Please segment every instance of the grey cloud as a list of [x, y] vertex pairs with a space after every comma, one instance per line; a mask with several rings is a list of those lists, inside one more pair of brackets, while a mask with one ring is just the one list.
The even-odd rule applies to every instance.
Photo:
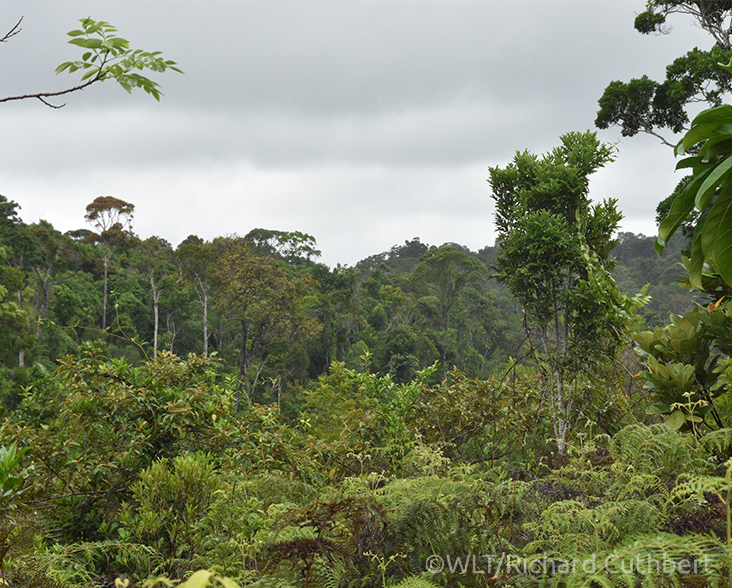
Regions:
[[[136, 47], [161, 50], [187, 73], [157, 76], [165, 94], [160, 104], [138, 92], [130, 96], [111, 84], [101, 84], [67, 98], [67, 107], [55, 112], [37, 103], [0, 104], [0, 192], [19, 201], [31, 221], [43, 216], [72, 228], [82, 225], [83, 205], [100, 194], [113, 193], [139, 204], [138, 230], [177, 241], [193, 231], [207, 237], [260, 226], [313, 232], [330, 261], [351, 262], [419, 234], [427, 242], [460, 241], [476, 248], [493, 242], [487, 183], [488, 165], [504, 165], [518, 149], [541, 153], [554, 146], [564, 131], [591, 129], [601, 92], [610, 80], [662, 74], [664, 66], [695, 45], [709, 44], [703, 33], [680, 22], [669, 37], [643, 37], [631, 29], [634, 13], [643, 9], [644, 0], [520, 0], [463, 2], [301, 1], [118, 1], [68, 2], [3, 2], [0, 29], [8, 28], [24, 13], [23, 33], [0, 46], [0, 77], [3, 95], [62, 88], [75, 78], [52, 74], [59, 62], [78, 57], [78, 49], [67, 45], [65, 33], [83, 16], [111, 21]], [[672, 156], [654, 140], [636, 138], [623, 141], [619, 159], [592, 183], [596, 198], [617, 197], [629, 221], [651, 233], [655, 205], [675, 185]], [[601, 137], [614, 142], [619, 133], [608, 130]]]

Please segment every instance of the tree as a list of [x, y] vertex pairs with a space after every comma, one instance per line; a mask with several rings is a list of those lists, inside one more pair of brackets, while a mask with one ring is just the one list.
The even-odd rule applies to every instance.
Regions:
[[[38, 258], [38, 250], [36, 244], [30, 233], [18, 214], [19, 205], [0, 194], [0, 247], [4, 248], [0, 265], [0, 285], [5, 284], [7, 291], [3, 297], [11, 295], [15, 298], [17, 307], [29, 322], [32, 317], [24, 308], [24, 301], [28, 278], [27, 271], [30, 264]], [[25, 364], [25, 355], [26, 347], [30, 340], [25, 331], [14, 331], [11, 327], [10, 332], [18, 345], [12, 345], [18, 355], [18, 366], [22, 368]]]
[[254, 254], [244, 239], [236, 238], [217, 239], [214, 243], [220, 250], [219, 262], [216, 267], [214, 279], [217, 286], [217, 299], [215, 305], [220, 313], [239, 323], [241, 331], [237, 393], [237, 405], [243, 388], [250, 399], [252, 390], [264, 367], [268, 355], [275, 346], [282, 344], [291, 344], [298, 339], [307, 340], [316, 334], [319, 326], [315, 321], [307, 317], [300, 307], [301, 297], [316, 283], [308, 274], [295, 278], [288, 278], [284, 268], [275, 264], [272, 259]]
[[289, 232], [256, 228], [249, 232], [244, 238], [252, 244], [254, 252], [260, 255], [283, 260], [296, 265], [310, 262], [315, 258], [320, 257], [321, 253], [316, 247], [316, 240], [311, 235], [297, 231]]
[[[85, 50], [80, 60], [60, 64], [56, 69], [56, 73], [83, 71], [80, 83], [64, 90], [52, 92], [41, 92], [0, 98], [0, 102], [5, 102], [36, 98], [51, 108], [59, 108], [65, 105], [54, 105], [46, 100], [82, 90], [98, 82], [113, 80], [129, 93], [135, 87], [139, 87], [159, 101], [161, 93], [157, 83], [134, 71], [148, 69], [155, 72], [163, 72], [169, 69], [182, 73], [173, 61], [163, 59], [158, 51], [150, 52], [130, 49], [130, 42], [116, 35], [117, 29], [107, 22], [85, 18], [79, 20], [82, 27], [67, 33], [72, 39], [68, 42]], [[20, 32], [22, 17], [11, 30], [0, 38], [0, 42], [6, 41]]]
[[436, 336], [436, 344], [440, 353], [440, 359], [443, 369], [447, 370], [448, 348], [456, 349], [455, 342], [451, 341], [457, 334], [450, 322], [455, 306], [461, 303], [461, 297], [466, 286], [477, 281], [486, 274], [486, 267], [475, 257], [452, 245], [446, 245], [436, 249], [431, 249], [421, 256], [419, 265], [415, 269], [412, 275], [413, 281], [422, 283], [426, 285], [429, 293], [436, 296], [438, 322]]
[[608, 255], [615, 243], [613, 237], [621, 217], [612, 199], [593, 206], [589, 197], [589, 175], [612, 160], [613, 148], [599, 142], [595, 133], [568, 133], [561, 137], [561, 145], [540, 158], [526, 151], [518, 153], [506, 168], [491, 167], [489, 180], [496, 205], [496, 215], [498, 255], [492, 268], [496, 277], [522, 305], [530, 353], [542, 373], [545, 388], [551, 399], [554, 432], [560, 452], [565, 450], [567, 433], [576, 416], [575, 403], [581, 399], [578, 377], [583, 370], [591, 370], [601, 357], [612, 353], [622, 334], [622, 316], [620, 302], [603, 287], [603, 281], [612, 265]]
[[22, 290], [24, 281], [22, 272], [17, 268], [12, 267], [6, 264], [6, 248], [0, 244], [0, 359], [9, 365], [12, 360], [9, 354], [13, 353], [19, 367], [24, 367], [24, 350], [30, 344], [31, 334], [31, 317], [21, 304], [21, 296], [15, 294]]
[[135, 264], [140, 272], [150, 285], [153, 305], [153, 359], [157, 358], [158, 350], [159, 318], [159, 306], [160, 298], [164, 288], [163, 279], [171, 273], [172, 249], [169, 243], [160, 237], [152, 236], [142, 242], [139, 247], [139, 255]]
[[[38, 253], [32, 264], [40, 291], [36, 296], [36, 311], [40, 319], [45, 319], [48, 313], [52, 290], [56, 286], [61, 284], [75, 275], [78, 271], [69, 271], [79, 256], [71, 239], [57, 231], [48, 222], [43, 221], [28, 228], [37, 245]], [[38, 344], [43, 346], [44, 321], [39, 319], [37, 327]]]
[[696, 20], [698, 25], [712, 36], [719, 47], [725, 50], [732, 50], [732, 44], [731, 38], [732, 32], [732, 2], [728, 0], [648, 0], [645, 11], [636, 16], [634, 27], [643, 34], [657, 33], [666, 34], [671, 30], [666, 21], [669, 14], [685, 14], [690, 15]]
[[103, 260], [104, 272], [102, 322], [102, 330], [106, 329], [107, 301], [107, 292], [109, 267], [115, 243], [121, 240], [130, 239], [134, 213], [134, 205], [111, 196], [100, 196], [87, 206], [85, 218], [98, 232], [90, 235], [86, 240], [101, 243], [103, 247]]
[[657, 137], [668, 146], [675, 146], [660, 134], [660, 129], [667, 129], [675, 133], [682, 132], [689, 123], [687, 108], [694, 103], [704, 102], [711, 106], [721, 105], [723, 96], [732, 90], [732, 76], [728, 71], [720, 70], [716, 65], [721, 62], [728, 62], [732, 56], [732, 4], [727, 0], [649, 0], [645, 11], [635, 19], [635, 28], [643, 34], [656, 33], [667, 33], [671, 30], [666, 23], [667, 17], [674, 12], [692, 16], [699, 26], [713, 37], [715, 45], [707, 51], [695, 48], [676, 60], [666, 68], [666, 79], [662, 84], [644, 76], [629, 82], [615, 81], [608, 85], [599, 101], [600, 108], [595, 123], [598, 128], [605, 129], [615, 125], [620, 126], [622, 136], [633, 136], [642, 131]]
[[366, 323], [362, 316], [362, 311], [357, 294], [361, 272], [356, 269], [338, 265], [331, 269], [323, 264], [315, 264], [311, 270], [311, 274], [318, 283], [319, 291], [314, 310], [314, 314], [323, 327], [316, 343], [307, 346], [310, 356], [311, 376], [315, 377], [321, 373], [325, 373], [334, 361], [346, 361], [347, 355], [366, 327]]
[[184, 280], [192, 283], [199, 298], [202, 308], [203, 338], [203, 356], [208, 355], [209, 339], [208, 323], [209, 319], [208, 314], [213, 287], [211, 283], [211, 275], [214, 270], [217, 252], [213, 244], [191, 234], [177, 248], [175, 254]]
[[471, 282], [476, 280], [486, 273], [486, 268], [478, 259], [450, 244], [436, 249], [429, 250], [421, 256], [419, 265], [414, 271], [414, 277], [428, 282], [435, 285], [439, 304], [440, 330], [444, 331], [447, 327], [451, 309], [459, 297], [464, 287]]

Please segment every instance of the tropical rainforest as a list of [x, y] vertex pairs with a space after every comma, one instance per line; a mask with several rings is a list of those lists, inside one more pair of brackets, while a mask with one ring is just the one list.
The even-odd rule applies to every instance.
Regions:
[[[566, 133], [548, 153], [517, 152], [507, 165], [487, 169], [486, 197], [495, 200], [496, 242], [475, 252], [457, 243], [429, 244], [414, 237], [350, 266], [324, 266], [313, 235], [261, 228], [207, 240], [192, 234], [176, 246], [159, 237], [135, 234], [135, 204], [110, 195], [90, 201], [77, 230], [61, 233], [47, 220], [26, 225], [11, 194], [0, 200], [0, 587], [261, 587], [402, 588], [534, 586], [732, 586], [732, 107], [724, 102], [732, 81], [731, 2], [650, 0], [634, 24], [640, 33], [665, 32], [666, 17], [677, 12], [693, 19], [714, 38], [710, 51], [695, 49], [669, 66], [667, 81], [611, 82], [599, 102], [597, 128], [619, 126], [625, 136], [648, 132], [672, 146], [685, 176], [674, 193], [659, 202], [657, 237], [620, 232], [622, 214], [613, 200], [595, 202], [589, 192], [589, 177], [617, 156], [593, 131]], [[160, 98], [158, 86], [137, 71], [178, 69], [157, 54], [132, 50], [108, 23], [84, 19], [70, 41], [86, 51], [81, 61], [61, 64], [59, 71], [82, 72], [81, 83], [64, 92], [7, 97], [48, 102], [56, 97], [108, 79]], [[691, 119], [686, 107], [700, 100], [710, 107]], [[684, 134], [677, 144], [663, 137], [664, 131]]]

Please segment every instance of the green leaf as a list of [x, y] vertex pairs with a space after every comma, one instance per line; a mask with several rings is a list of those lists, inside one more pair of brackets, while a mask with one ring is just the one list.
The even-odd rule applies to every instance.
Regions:
[[732, 155], [728, 155], [710, 171], [699, 188], [695, 200], [695, 205], [698, 210], [704, 210], [709, 199], [715, 192], [719, 184], [725, 180], [732, 170]]
[[727, 124], [732, 118], [732, 105], [722, 105], [720, 106], [711, 108], [703, 111], [696, 116], [692, 122], [692, 128], [697, 125], [705, 123], [717, 123], [721, 122]]
[[114, 47], [120, 49], [125, 49], [129, 47], [129, 41], [123, 38], [119, 37], [115, 37], [111, 39], [111, 41]]
[[92, 69], [83, 74], [81, 78], [82, 81], [87, 79], [95, 75], [100, 71], [96, 69]]
[[680, 429], [686, 422], [686, 418], [682, 410], [677, 410], [670, 414], [666, 422], [667, 425], [671, 430], [676, 431]]
[[706, 258], [710, 259], [720, 276], [728, 285], [732, 285], [732, 184], [727, 183], [724, 187], [714, 203], [704, 226], [704, 231], [702, 237], [702, 247]]
[[705, 150], [708, 155], [713, 157], [716, 156], [732, 153], [732, 138], [726, 138], [724, 135], [714, 139], [715, 140], [710, 139], [705, 146]]
[[676, 170], [695, 167], [700, 163], [700, 158], [697, 156], [693, 156], [682, 159], [678, 162], [675, 168]]
[[55, 73], [58, 74], [64, 71], [72, 66], [72, 62], [66, 62], [61, 64], [56, 68]]
[[704, 256], [701, 241], [701, 228], [705, 219], [700, 219], [697, 225], [697, 229], [692, 239], [690, 256], [691, 255], [687, 269], [689, 273], [689, 278], [692, 285], [699, 290], [703, 290], [702, 279], [702, 274], [704, 263]]
[[69, 41], [68, 43], [84, 48], [93, 49], [103, 49], [103, 44], [101, 40], [96, 38], [86, 39], [76, 38]]
[[682, 139], [680, 143], [684, 152], [688, 151], [688, 149], [701, 142], [705, 141], [713, 135], [719, 126], [719, 122], [717, 121], [700, 124], [696, 124], [696, 120], [691, 128]]
[[694, 208], [695, 199], [695, 195], [699, 185], [702, 184], [708, 172], [708, 171], [694, 178], [677, 197], [673, 201], [667, 216], [659, 225], [658, 236], [655, 245], [656, 252], [660, 256], [669, 239], [688, 216]]

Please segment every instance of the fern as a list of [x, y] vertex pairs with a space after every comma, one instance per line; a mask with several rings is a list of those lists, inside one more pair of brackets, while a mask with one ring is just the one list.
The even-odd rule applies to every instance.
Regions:
[[673, 431], [664, 424], [648, 425], [637, 424], [628, 426], [617, 433], [610, 444], [610, 452], [616, 460], [633, 468], [635, 472], [651, 473], [670, 480], [674, 479], [678, 471], [685, 471], [693, 473], [703, 473], [709, 471], [709, 464], [704, 457], [703, 452], [696, 442], [693, 436], [683, 435]]
[[563, 501], [552, 504], [542, 513], [539, 520], [526, 524], [527, 529], [538, 537], [524, 548], [525, 553], [545, 552], [562, 557], [570, 555], [574, 557], [586, 553], [597, 553], [608, 549], [625, 537], [645, 531], [659, 528], [663, 519], [660, 509], [645, 501], [639, 500], [628, 500], [624, 501], [608, 502], [591, 507], [577, 501]]
[[99, 570], [106, 567], [109, 562], [114, 562], [121, 571], [144, 570], [144, 577], [158, 573], [164, 563], [162, 558], [153, 547], [119, 541], [78, 543], [69, 545], [56, 544], [27, 558], [27, 564], [31, 569], [44, 570], [44, 574], [50, 583], [56, 583], [67, 588], [86, 588], [94, 583], [99, 574]]
[[401, 581], [397, 584], [392, 587], [395, 588], [437, 588], [436, 584], [426, 579], [421, 578], [417, 576], [409, 576]]
[[709, 432], [700, 439], [702, 446], [711, 452], [717, 455], [722, 455], [729, 454], [732, 443], [732, 428], [723, 428]]
[[[614, 588], [621, 586], [637, 588], [639, 580], [643, 586], [656, 587], [659, 578], [665, 578], [675, 584], [681, 579], [686, 583], [701, 582], [703, 577], [705, 583], [717, 586], [727, 584], [726, 572], [732, 562], [723, 544], [716, 537], [692, 534], [684, 537], [665, 533], [637, 536], [619, 545], [609, 552], [601, 554], [602, 560], [595, 559], [595, 568], [587, 571], [579, 570], [567, 577], [567, 588], [595, 586]], [[679, 574], [679, 564], [687, 567]]]

